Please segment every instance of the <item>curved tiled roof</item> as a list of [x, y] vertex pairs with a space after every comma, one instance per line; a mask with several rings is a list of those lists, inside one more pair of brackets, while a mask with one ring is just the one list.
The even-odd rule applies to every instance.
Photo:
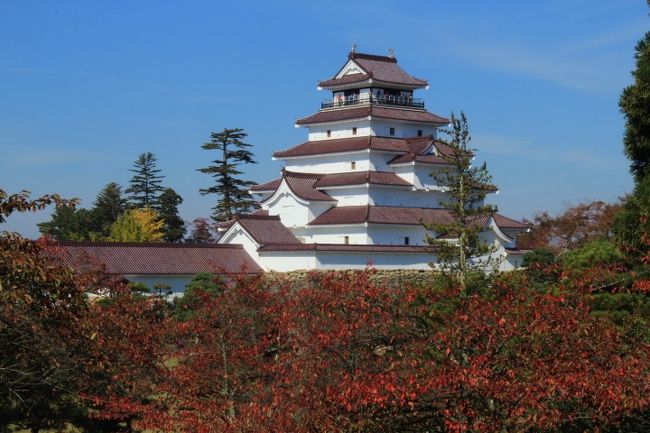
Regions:
[[345, 120], [362, 119], [369, 116], [389, 119], [433, 124], [441, 126], [449, 123], [448, 119], [431, 113], [427, 111], [401, 108], [393, 108], [369, 105], [363, 107], [347, 108], [322, 111], [307, 117], [296, 120], [296, 125], [307, 125], [311, 124], [335, 122]]
[[280, 185], [282, 181], [282, 178], [278, 178], [263, 184], [254, 185], [249, 189], [254, 192], [271, 191], [275, 191]]
[[237, 215], [233, 223], [239, 223], [242, 228], [247, 231], [256, 242], [262, 245], [270, 243], [277, 244], [300, 244], [300, 242], [291, 232], [287, 227], [282, 224], [279, 216], [274, 216], [250, 214]]
[[331, 174], [324, 175], [315, 183], [314, 187], [318, 189], [326, 189], [327, 187], [342, 186], [367, 184], [401, 186], [412, 186], [412, 184], [392, 172], [364, 171], [358, 172], [351, 172]]
[[314, 185], [320, 179], [320, 175], [305, 174], [299, 173], [284, 172], [283, 177], [291, 191], [299, 197], [309, 201], [337, 201], [325, 193], [324, 193], [315, 189]]
[[404, 153], [409, 151], [409, 146], [408, 139], [403, 138], [370, 136], [356, 137], [315, 141], [309, 141], [282, 151], [274, 152], [273, 157], [280, 158], [315, 155], [358, 151], [369, 149], [399, 153]]
[[416, 245], [393, 245], [371, 244], [332, 244], [311, 243], [307, 244], [292, 245], [280, 244], [269, 244], [262, 246], [257, 250], [261, 252], [282, 251], [310, 251], [333, 252], [358, 252], [381, 253], [418, 253], [429, 254], [434, 251], [434, 247], [424, 245], [420, 246]]
[[66, 264], [75, 268], [88, 266], [89, 262], [104, 267], [104, 272], [114, 275], [190, 275], [202, 272], [248, 273], [259, 273], [263, 271], [245, 251], [241, 245], [201, 244], [136, 243], [114, 242], [60, 242], [57, 257]]
[[360, 224], [364, 223], [381, 224], [418, 225], [425, 223], [438, 223], [445, 224], [453, 222], [452, 214], [447, 209], [380, 206], [367, 206], [352, 206], [336, 207], [328, 210], [310, 222], [308, 226], [323, 225]]
[[428, 82], [411, 76], [398, 66], [396, 58], [362, 53], [350, 52], [347, 58], [352, 61], [362, 68], [365, 73], [346, 75], [342, 77], [321, 81], [318, 86], [326, 88], [340, 85], [366, 81], [370, 79], [387, 83], [406, 85], [410, 87], [426, 87]]

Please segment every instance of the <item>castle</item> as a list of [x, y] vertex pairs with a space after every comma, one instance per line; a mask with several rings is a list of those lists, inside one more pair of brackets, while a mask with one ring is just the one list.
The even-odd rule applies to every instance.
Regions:
[[[430, 174], [450, 164], [443, 156], [445, 144], [438, 140], [438, 128], [449, 125], [448, 119], [426, 111], [424, 100], [415, 97], [414, 92], [429, 86], [426, 81], [411, 76], [400, 67], [395, 57], [357, 53], [353, 49], [345, 63], [332, 78], [319, 82], [319, 90], [331, 91], [331, 97], [322, 102], [319, 112], [296, 121], [296, 126], [308, 128], [308, 141], [274, 153], [273, 158], [284, 162], [280, 178], [252, 187], [251, 193], [259, 197], [260, 210], [250, 214], [240, 215], [223, 226], [224, 231], [219, 244], [239, 244], [262, 269], [269, 271], [287, 271], [299, 269], [360, 269], [370, 265], [380, 269], [427, 269], [436, 262], [435, 253], [426, 243], [425, 223], [446, 223], [454, 217], [441, 204], [447, 197], [446, 189], [438, 184]], [[493, 245], [502, 271], [520, 267], [522, 255], [516, 244], [517, 235], [529, 227], [524, 223], [496, 213], [482, 221], [484, 239]]]

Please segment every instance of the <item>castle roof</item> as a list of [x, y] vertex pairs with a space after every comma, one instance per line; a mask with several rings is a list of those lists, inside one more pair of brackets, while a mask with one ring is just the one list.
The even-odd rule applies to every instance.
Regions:
[[[337, 225], [360, 224], [366, 223], [375, 224], [415, 225], [428, 224], [450, 224], [454, 222], [453, 213], [446, 209], [440, 208], [428, 208], [362, 205], [364, 206], [350, 206], [336, 207], [328, 210], [310, 222], [308, 226], [327, 225]], [[495, 212], [492, 216], [497, 226], [502, 229], [525, 229], [530, 226], [526, 223], [509, 218]], [[486, 226], [490, 216], [484, 216], [473, 223]]]
[[281, 244], [269, 244], [261, 246], [257, 251], [266, 252], [279, 251], [277, 252], [302, 251], [331, 252], [357, 252], [380, 253], [430, 253], [435, 249], [431, 246], [425, 245], [395, 245], [373, 244], [348, 244], [314, 243], [308, 243], [304, 244], [293, 245]]
[[361, 119], [369, 117], [380, 118], [403, 121], [408, 121], [443, 126], [449, 123], [448, 119], [431, 113], [425, 110], [421, 110], [402, 108], [393, 108], [381, 106], [368, 105], [363, 107], [345, 108], [322, 111], [307, 117], [296, 120], [296, 124], [301, 126], [315, 124], [337, 122], [345, 120], [352, 120]]
[[318, 189], [325, 189], [329, 187], [346, 186], [369, 184], [380, 185], [403, 186], [413, 186], [412, 184], [392, 172], [368, 171], [360, 171], [358, 172], [349, 172], [323, 175], [313, 186]]
[[276, 152], [272, 155], [276, 158], [286, 158], [359, 151], [366, 150], [373, 150], [389, 152], [393, 152], [397, 154], [405, 154], [412, 153], [415, 155], [426, 151], [433, 143], [440, 152], [439, 146], [443, 143], [437, 141], [434, 143], [432, 136], [401, 138], [373, 136], [367, 136], [363, 137], [359, 137], [314, 141], [309, 141], [285, 150]]
[[396, 57], [390, 57], [352, 52], [348, 56], [348, 61], [352, 61], [361, 68], [362, 72], [358, 73], [345, 75], [337, 78], [343, 68], [342, 67], [333, 78], [319, 82], [319, 86], [323, 88], [329, 88], [347, 84], [362, 83], [371, 80], [389, 84], [404, 85], [415, 88], [426, 87], [428, 83], [424, 80], [413, 77], [407, 73], [398, 65]]
[[453, 217], [450, 211], [446, 209], [432, 208], [399, 207], [387, 206], [376, 206], [364, 205], [362, 206], [350, 206], [336, 207], [328, 210], [310, 222], [308, 226], [361, 224], [365, 223], [378, 224], [419, 225], [426, 223], [436, 223], [445, 224], [453, 222]]
[[[310, 174], [289, 172], [285, 170], [283, 173], [283, 177], [260, 185], [256, 185], [251, 188], [251, 192], [274, 192], [280, 185], [283, 179], [286, 179], [293, 192], [300, 197], [309, 200], [313, 196], [322, 197], [323, 193], [319, 191], [325, 189], [334, 187], [370, 184], [379, 185], [401, 186], [410, 187], [412, 184], [392, 172], [364, 171], [327, 174]], [[330, 198], [327, 200], [334, 200]]]
[[65, 264], [78, 269], [94, 265], [103, 267], [105, 272], [112, 275], [191, 275], [201, 272], [251, 273], [259, 273], [263, 271], [247, 253], [241, 245], [221, 244], [180, 244], [158, 243], [102, 242], [60, 242], [56, 256]]
[[271, 243], [276, 244], [300, 244], [300, 242], [287, 227], [282, 224], [279, 216], [270, 216], [267, 214], [253, 213], [251, 214], [239, 214], [225, 225], [222, 227], [229, 227], [237, 223], [250, 234], [250, 235], [258, 244], [262, 245]]

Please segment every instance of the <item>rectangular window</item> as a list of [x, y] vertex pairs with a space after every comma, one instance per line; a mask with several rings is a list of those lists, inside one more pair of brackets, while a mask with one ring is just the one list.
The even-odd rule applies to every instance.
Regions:
[[395, 129], [394, 127], [390, 127], [389, 131], [389, 135], [392, 136], [396, 135], [395, 134]]
[[423, 132], [422, 130], [418, 130], [417, 132], [417, 136], [420, 137], [422, 136]]
[[404, 245], [410, 245], [410, 238], [411, 237], [408, 236], [404, 237]]
[[355, 161], [351, 161], [351, 169], [354, 170], [356, 169], [356, 163]]
[[327, 130], [327, 137], [331, 137], [331, 130]]
[[349, 236], [344, 236], [344, 244], [347, 245], [349, 244]]
[[352, 135], [356, 135], [357, 133], [357, 127], [353, 127], [352, 130]]

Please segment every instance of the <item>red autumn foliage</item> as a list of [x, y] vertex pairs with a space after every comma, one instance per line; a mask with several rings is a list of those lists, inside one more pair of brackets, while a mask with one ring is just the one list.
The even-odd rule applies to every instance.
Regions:
[[579, 422], [602, 427], [649, 406], [650, 346], [616, 328], [607, 319], [591, 317], [586, 301], [587, 289], [574, 288], [554, 294], [526, 291], [526, 281], [502, 281], [487, 291], [464, 297], [456, 290], [404, 288], [397, 290], [371, 284], [367, 271], [354, 274], [316, 274], [305, 288], [266, 287], [258, 280], [235, 281], [221, 295], [206, 295], [191, 320], [161, 323], [149, 330], [165, 334], [155, 338], [139, 332], [127, 336], [136, 340], [118, 347], [127, 359], [156, 370], [151, 380], [141, 370], [115, 378], [127, 392], [104, 396], [100, 417], [133, 416], [135, 428], [193, 432], [469, 431], [490, 432], [544, 430]]

